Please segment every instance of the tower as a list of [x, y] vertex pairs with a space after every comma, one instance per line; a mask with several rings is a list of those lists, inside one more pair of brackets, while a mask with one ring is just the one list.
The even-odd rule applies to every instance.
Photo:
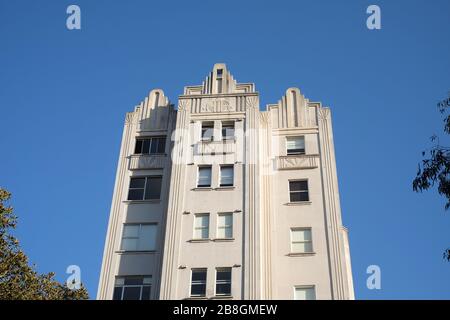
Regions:
[[98, 299], [354, 299], [347, 230], [342, 226], [330, 111], [317, 102], [309, 102], [297, 88], [289, 88], [277, 104], [268, 104], [266, 111], [260, 111], [259, 96], [253, 83], [237, 83], [224, 63], [216, 64], [201, 85], [187, 86], [179, 97], [176, 111], [161, 90], [155, 90], [126, 117], [98, 292]]

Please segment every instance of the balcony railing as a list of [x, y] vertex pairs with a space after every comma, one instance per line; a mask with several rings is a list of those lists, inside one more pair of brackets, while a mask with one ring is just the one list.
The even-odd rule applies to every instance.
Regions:
[[235, 151], [235, 139], [225, 139], [227, 140], [215, 141], [202, 141], [198, 142], [195, 146], [195, 153], [198, 154], [202, 155], [207, 154], [223, 154], [234, 153]]
[[166, 162], [167, 156], [164, 154], [153, 155], [151, 154], [144, 154], [142, 155], [131, 155], [129, 158], [129, 169], [131, 170], [150, 169], [160, 169], [164, 168]]

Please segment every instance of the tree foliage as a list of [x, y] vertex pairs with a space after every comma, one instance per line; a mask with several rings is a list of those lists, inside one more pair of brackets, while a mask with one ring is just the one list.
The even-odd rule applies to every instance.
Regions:
[[[419, 164], [418, 171], [414, 180], [413, 181], [413, 190], [417, 192], [421, 192], [429, 189], [437, 185], [437, 189], [438, 193], [446, 198], [445, 210], [450, 209], [450, 148], [440, 144], [439, 139], [435, 134], [430, 138], [435, 145], [427, 151], [422, 151], [422, 156], [424, 157], [428, 154], [429, 158], [425, 158]], [[450, 134], [450, 115], [448, 112], [450, 105], [450, 92], [448, 98], [438, 103], [438, 110], [444, 117], [444, 134]], [[444, 257], [450, 262], [450, 247], [444, 251]]]
[[0, 188], [0, 300], [73, 300], [88, 299], [88, 291], [82, 286], [77, 290], [72, 290], [68, 288], [66, 284], [61, 284], [54, 279], [54, 273], [42, 274], [36, 273], [34, 264], [30, 266], [27, 257], [20, 247], [19, 242], [10, 232], [17, 227], [17, 218], [13, 211], [12, 207], [7, 205], [12, 195], [4, 189]]

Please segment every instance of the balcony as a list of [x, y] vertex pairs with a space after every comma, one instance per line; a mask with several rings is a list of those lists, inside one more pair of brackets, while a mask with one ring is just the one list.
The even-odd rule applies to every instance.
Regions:
[[167, 156], [164, 154], [141, 154], [139, 155], [133, 155], [129, 156], [129, 170], [133, 170], [154, 169], [160, 169], [164, 168], [166, 162]]
[[276, 170], [289, 170], [308, 169], [317, 168], [319, 165], [319, 154], [312, 154], [310, 155], [294, 155], [282, 156], [276, 157], [275, 162], [276, 166]]
[[199, 155], [218, 154], [225, 154], [234, 153], [235, 151], [235, 139], [225, 139], [227, 140], [213, 141], [205, 140], [198, 142], [195, 146], [195, 154]]

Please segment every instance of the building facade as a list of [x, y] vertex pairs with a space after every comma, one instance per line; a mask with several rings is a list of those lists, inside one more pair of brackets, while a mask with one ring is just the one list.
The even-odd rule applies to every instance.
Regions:
[[330, 109], [306, 99], [297, 88], [289, 88], [277, 104], [268, 104], [265, 111], [260, 111], [259, 96], [253, 83], [237, 83], [224, 64], [216, 64], [201, 86], [187, 86], [179, 97], [176, 110], [161, 89], [153, 90], [134, 110], [126, 115], [98, 291], [97, 299], [354, 299], [348, 236], [347, 231], [342, 225]]

